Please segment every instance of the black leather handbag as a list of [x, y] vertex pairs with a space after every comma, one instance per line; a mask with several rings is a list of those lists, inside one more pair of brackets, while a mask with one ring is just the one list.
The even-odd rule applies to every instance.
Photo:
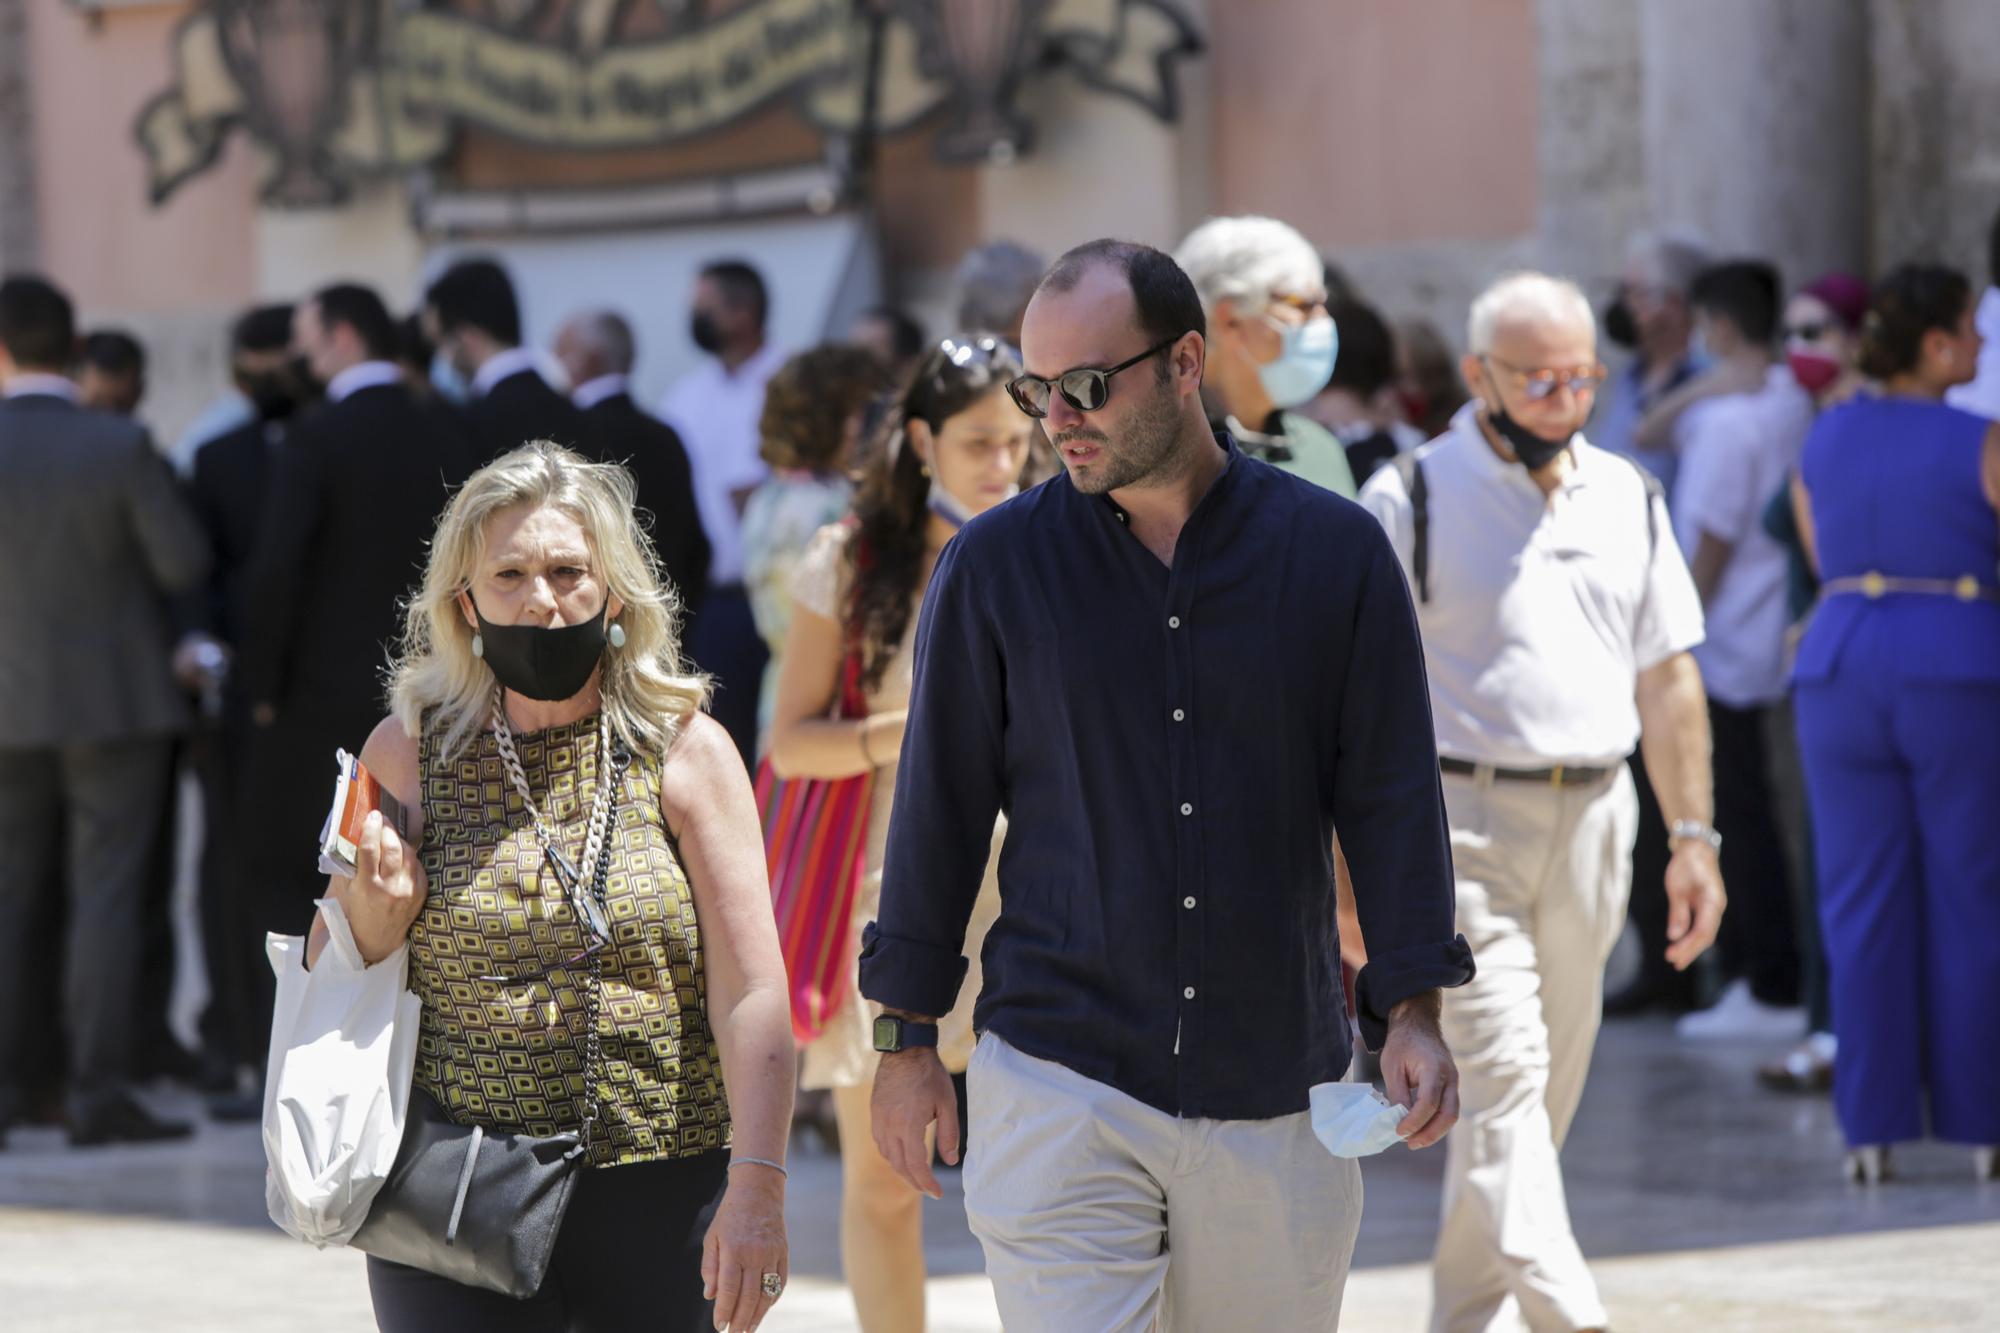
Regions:
[[542, 1285], [586, 1149], [581, 1134], [564, 1134], [546, 1137], [488, 1133], [480, 1127], [453, 1124], [435, 1099], [414, 1089], [397, 1159], [351, 1245], [379, 1258], [519, 1299], [531, 1298]]

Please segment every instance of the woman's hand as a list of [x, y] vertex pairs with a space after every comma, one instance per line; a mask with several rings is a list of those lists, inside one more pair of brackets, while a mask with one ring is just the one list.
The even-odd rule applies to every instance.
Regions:
[[352, 878], [334, 877], [330, 894], [340, 903], [365, 964], [373, 966], [400, 948], [427, 898], [427, 880], [415, 849], [387, 825], [378, 809], [366, 816], [357, 845], [356, 872]]
[[778, 1297], [765, 1294], [764, 1275], [777, 1274], [780, 1286], [789, 1280], [788, 1251], [784, 1215], [784, 1175], [764, 1165], [747, 1164], [731, 1169], [729, 1183], [704, 1240], [702, 1266], [705, 1295], [714, 1301], [714, 1328], [739, 1333], [754, 1333]]

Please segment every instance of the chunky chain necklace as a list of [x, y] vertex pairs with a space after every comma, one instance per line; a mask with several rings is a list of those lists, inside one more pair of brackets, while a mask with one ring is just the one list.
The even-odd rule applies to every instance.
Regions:
[[612, 763], [608, 714], [600, 709], [598, 743], [599, 780], [590, 816], [581, 865], [571, 865], [563, 855], [558, 837], [546, 821], [530, 790], [506, 715], [503, 691], [496, 688], [492, 710], [496, 745], [510, 782], [529, 812], [545, 853], [554, 863], [566, 894], [595, 934], [608, 938], [608, 922], [602, 918], [601, 905], [591, 902], [587, 887], [596, 884], [603, 861], [616, 776]]

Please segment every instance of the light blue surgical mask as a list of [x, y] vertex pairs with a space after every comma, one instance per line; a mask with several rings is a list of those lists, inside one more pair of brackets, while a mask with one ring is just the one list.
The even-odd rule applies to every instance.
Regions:
[[1338, 341], [1335, 324], [1330, 316], [1321, 315], [1297, 326], [1271, 321], [1282, 340], [1279, 356], [1271, 362], [1258, 367], [1260, 378], [1267, 393], [1278, 408], [1291, 408], [1308, 401], [1325, 388], [1335, 365]]
[[473, 396], [471, 383], [458, 369], [441, 347], [433, 356], [429, 371], [429, 378], [433, 387], [446, 401], [460, 405], [468, 404]]

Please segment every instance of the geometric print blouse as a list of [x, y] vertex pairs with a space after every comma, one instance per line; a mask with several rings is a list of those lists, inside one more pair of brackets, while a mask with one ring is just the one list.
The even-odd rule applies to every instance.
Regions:
[[[590, 938], [546, 868], [531, 816], [507, 777], [493, 734], [487, 730], [456, 760], [440, 754], [427, 730], [419, 745], [424, 830], [420, 854], [430, 894], [410, 933], [410, 985], [423, 1003], [415, 1085], [438, 1100], [454, 1122], [537, 1136], [578, 1131], [583, 1120], [591, 960], [556, 967], [582, 953]], [[612, 945], [601, 950], [603, 992], [599, 1015], [598, 1121], [589, 1165], [608, 1166], [684, 1157], [728, 1146], [730, 1125], [717, 1044], [707, 1018], [705, 977], [693, 895], [661, 811], [660, 759], [636, 752], [623, 774], [606, 837]], [[572, 865], [580, 864], [599, 772], [598, 714], [515, 739], [529, 788]]]

